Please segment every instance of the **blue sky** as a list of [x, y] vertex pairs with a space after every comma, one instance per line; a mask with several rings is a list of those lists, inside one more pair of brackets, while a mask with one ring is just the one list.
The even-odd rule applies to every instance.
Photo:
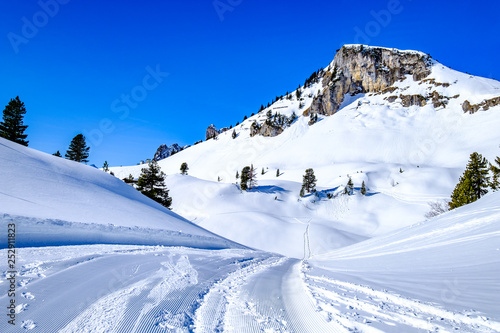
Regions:
[[500, 5], [496, 2], [391, 0], [387, 1], [285, 1], [253, 0], [137, 1], [53, 0], [27, 1], [2, 2], [0, 14], [1, 29], [0, 102], [2, 108], [18, 94], [28, 110], [25, 120], [30, 147], [50, 153], [60, 150], [64, 154], [72, 138], [82, 131], [91, 147], [90, 163], [102, 166], [105, 159], [112, 165], [131, 165], [152, 156], [160, 144], [191, 144], [204, 138], [206, 128], [212, 123], [219, 127], [233, 125], [277, 96], [296, 89], [314, 71], [328, 64], [342, 44], [359, 43], [424, 51], [451, 68], [476, 75], [500, 79], [500, 69], [498, 65], [500, 21], [498, 15]]

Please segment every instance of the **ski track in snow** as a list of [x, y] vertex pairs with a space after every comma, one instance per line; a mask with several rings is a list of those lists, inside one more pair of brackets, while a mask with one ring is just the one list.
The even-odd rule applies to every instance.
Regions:
[[307, 284], [310, 297], [315, 300], [318, 310], [329, 320], [336, 321], [345, 327], [348, 331], [375, 332], [417, 332], [421, 331], [434, 332], [449, 332], [453, 331], [466, 332], [500, 332], [500, 322], [491, 321], [483, 316], [479, 316], [472, 311], [459, 313], [446, 310], [436, 305], [406, 298], [386, 290], [376, 290], [370, 287], [342, 281], [323, 276], [316, 276], [308, 273], [309, 265], [303, 262], [301, 269], [301, 276]]
[[[333, 272], [320, 271], [329, 275], [317, 275], [307, 262], [250, 250], [198, 250], [185, 248], [143, 247], [139, 248], [112, 246], [71, 247], [75, 257], [52, 252], [54, 248], [40, 249], [32, 263], [26, 260], [20, 271], [33, 277], [30, 283], [18, 285], [19, 296], [16, 310], [18, 323], [16, 329], [0, 325], [0, 332], [18, 332], [19, 328], [32, 332], [276, 332], [495, 332], [500, 331], [500, 324], [473, 311], [452, 312], [437, 305], [403, 297], [387, 290], [378, 290], [338, 278]], [[45, 250], [48, 257], [43, 261], [37, 259]], [[91, 281], [85, 281], [80, 278], [85, 272]], [[96, 250], [102, 251], [100, 256], [95, 255]], [[5, 297], [0, 297], [0, 302], [5, 302]]]

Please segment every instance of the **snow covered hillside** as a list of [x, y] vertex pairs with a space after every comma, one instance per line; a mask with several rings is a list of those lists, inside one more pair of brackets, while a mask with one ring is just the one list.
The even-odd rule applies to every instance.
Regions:
[[[475, 150], [491, 160], [500, 153], [500, 104], [474, 113], [464, 113], [464, 104], [477, 105], [500, 95], [500, 82], [457, 72], [434, 61], [429, 61], [428, 75], [417, 80], [406, 74], [387, 87], [381, 86], [379, 92], [369, 89], [380, 81], [372, 82], [370, 74], [362, 79], [369, 82], [362, 93], [344, 95], [338, 111], [329, 116], [318, 114], [318, 122], [310, 125], [313, 107], [337, 79], [330, 82], [339, 63], [343, 61], [356, 77], [367, 60], [361, 54], [379, 49], [352, 45], [347, 47], [354, 60], [337, 59], [321, 72], [319, 80], [301, 91], [300, 99], [293, 93], [235, 127], [236, 139], [232, 138], [233, 130], [226, 131], [217, 137], [191, 147], [159, 162], [163, 171], [168, 174], [167, 183], [173, 196], [173, 210], [207, 229], [246, 245], [299, 258], [303, 256], [304, 233], [309, 220], [312, 252], [318, 254], [419, 222], [430, 208], [427, 203], [448, 198], [465, 167], [469, 155]], [[299, 117], [277, 137], [250, 136], [252, 123], [264, 124], [268, 111], [288, 116], [294, 113]], [[256, 169], [259, 188], [247, 193], [239, 193], [233, 184], [237, 182], [236, 173], [252, 163]], [[313, 168], [318, 180], [319, 198], [313, 196], [299, 197], [300, 184], [306, 168]], [[142, 166], [111, 168], [118, 177], [139, 176]], [[340, 194], [350, 177], [354, 181], [356, 196], [347, 197], [340, 195], [328, 200], [327, 194]], [[419, 52], [394, 50], [400, 61], [406, 57], [425, 56]], [[175, 177], [183, 161], [189, 165], [189, 177]], [[361, 198], [358, 190], [364, 180], [370, 195]], [[387, 68], [379, 68], [386, 75], [392, 75]]]
[[[303, 261], [256, 251], [238, 249], [212, 250], [166, 247], [96, 245], [26, 248], [20, 250], [16, 308], [17, 326], [8, 325], [5, 320], [0, 321], [0, 332], [18, 332], [22, 329], [33, 332], [301, 332], [498, 332], [500, 328], [500, 310], [498, 305], [500, 264], [500, 193], [492, 193], [477, 202], [418, 225]], [[6, 284], [3, 278], [0, 283], [0, 302], [7, 305]], [[0, 272], [7, 272], [7, 265], [1, 261]], [[0, 251], [6, 257], [6, 249]]]
[[[311, 293], [325, 316], [333, 317], [343, 311], [340, 321], [347, 319], [352, 322], [362, 323], [366, 320], [384, 331], [391, 331], [392, 326], [397, 326], [395, 332], [408, 331], [405, 327], [412, 326], [431, 331], [492, 332], [500, 331], [500, 217], [500, 192], [487, 195], [478, 201], [427, 221], [327, 254], [314, 257], [311, 261], [311, 266], [304, 268], [303, 273]], [[345, 314], [346, 307], [350, 310]]]
[[[12, 222], [16, 223], [17, 246], [61, 245], [102, 243], [158, 245], [183, 245], [224, 248], [235, 244], [202, 229], [144, 196], [134, 189], [117, 178], [92, 167], [43, 153], [0, 138], [0, 173], [2, 180], [0, 190], [0, 219], [2, 226]], [[6, 247], [7, 238], [1, 238], [0, 247]]]

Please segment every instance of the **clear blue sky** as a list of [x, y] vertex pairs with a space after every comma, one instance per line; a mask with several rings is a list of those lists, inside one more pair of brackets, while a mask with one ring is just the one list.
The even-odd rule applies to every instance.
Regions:
[[414, 0], [364, 1], [286, 1], [252, 0], [138, 1], [28, 0], [24, 1], [4, 1], [0, 7], [1, 36], [0, 108], [18, 94], [25, 104], [28, 112], [25, 119], [30, 147], [50, 153], [60, 150], [64, 154], [72, 138], [81, 131], [86, 134], [91, 147], [90, 163], [101, 166], [105, 159], [112, 165], [130, 165], [152, 156], [160, 144], [191, 144], [204, 138], [206, 127], [212, 123], [219, 127], [233, 125], [276, 96], [295, 89], [313, 72], [331, 61], [336, 50], [344, 44], [357, 43], [425, 51], [449, 67], [476, 75], [499, 79], [500, 30], [499, 5], [497, 1], [418, 1]]

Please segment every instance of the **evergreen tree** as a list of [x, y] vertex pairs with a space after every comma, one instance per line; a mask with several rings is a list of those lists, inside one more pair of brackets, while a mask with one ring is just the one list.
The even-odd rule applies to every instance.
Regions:
[[299, 87], [296, 91], [296, 94], [297, 100], [300, 100], [302, 93], [300, 84]]
[[277, 168], [276, 177], [279, 177], [280, 175], [280, 170], [278, 169]]
[[132, 186], [134, 182], [134, 178], [132, 174], [129, 174], [129, 175], [126, 180], [126, 183], [132, 184]]
[[184, 161], [181, 165], [180, 170], [182, 175], [187, 175], [188, 173], [189, 167], [188, 169], [188, 164], [185, 162]]
[[237, 136], [237, 134], [234, 129], [232, 133], [232, 137], [234, 140]]
[[488, 165], [488, 161], [480, 154], [475, 152], [470, 155], [470, 158], [468, 164], [464, 172], [454, 190], [451, 196], [451, 200], [449, 204], [450, 209], [452, 209], [471, 203], [479, 199], [488, 192], [487, 188], [489, 184]]
[[109, 170], [109, 166], [107, 161], [105, 161], [103, 165], [103, 171], [108, 172]]
[[244, 167], [241, 173], [240, 188], [245, 191], [249, 190], [255, 187], [256, 187], [256, 172], [253, 166], [253, 164], [250, 168], [249, 166]]
[[273, 117], [272, 113], [269, 109], [269, 111], [267, 111], [266, 115], [266, 119], [265, 123], [270, 126], [271, 124], [272, 126], [272, 121]]
[[19, 97], [18, 95], [15, 99], [11, 99], [9, 103], [5, 107], [3, 114], [3, 120], [0, 124], [0, 136], [6, 139], [22, 145], [27, 146], [29, 141], [25, 140], [28, 136], [24, 132], [28, 126], [23, 124], [23, 119], [26, 112], [24, 103], [20, 101]]
[[344, 194], [350, 195], [353, 194], [354, 187], [353, 184], [351, 177], [350, 176], [347, 184], [344, 190]]
[[153, 200], [159, 203], [165, 207], [170, 209], [172, 199], [169, 195], [169, 191], [166, 187], [165, 182], [165, 174], [161, 170], [156, 161], [152, 161], [148, 164], [148, 168], [142, 168], [140, 176], [137, 183], [137, 189], [143, 194]]
[[367, 191], [364, 180], [362, 183], [362, 185], [360, 191], [360, 192], [362, 195], [366, 195]]
[[305, 175], [303, 177], [303, 182], [300, 194], [303, 196], [305, 195], [305, 192], [310, 193], [314, 192], [316, 191], [315, 186], [316, 188], [316, 176], [315, 178], [314, 172], [312, 168], [310, 168], [305, 171]]
[[246, 191], [248, 190], [248, 175], [250, 171], [250, 167], [248, 166], [247, 166], [243, 168], [241, 173], [240, 186], [241, 190]]
[[52, 154], [53, 156], [62, 157], [62, 156], [59, 150], [57, 150], [56, 153]]
[[496, 157], [495, 162], [498, 165], [496, 166], [490, 163], [490, 171], [491, 171], [493, 175], [492, 180], [490, 184], [491, 188], [495, 191], [499, 190], [500, 188], [500, 180], [499, 182], [500, 174], [500, 157]]
[[239, 173], [237, 170], [235, 177], [237, 179], [241, 178], [240, 177]]
[[67, 151], [65, 157], [70, 160], [87, 163], [88, 162], [87, 158], [89, 157], [89, 152], [90, 148], [86, 144], [85, 138], [82, 134], [78, 134], [73, 138]]

